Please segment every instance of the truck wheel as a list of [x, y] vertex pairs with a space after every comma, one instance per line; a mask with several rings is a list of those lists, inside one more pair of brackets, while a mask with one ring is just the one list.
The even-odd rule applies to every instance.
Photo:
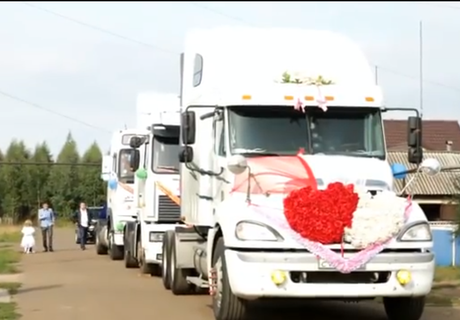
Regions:
[[225, 320], [229, 319], [236, 320], [242, 320], [248, 317], [248, 308], [246, 301], [243, 300], [237, 297], [232, 293], [227, 273], [227, 269], [224, 252], [225, 252], [224, 242], [223, 238], [219, 238], [215, 247], [213, 257], [213, 261], [212, 265], [216, 272], [216, 292], [213, 298], [213, 311], [216, 320]]
[[176, 260], [176, 238], [173, 231], [172, 238], [170, 244], [170, 251], [169, 270], [171, 282], [171, 290], [174, 295], [183, 295], [191, 293], [194, 286], [187, 282], [187, 276], [191, 276], [192, 270], [188, 269], [181, 269], [177, 267]]
[[138, 240], [137, 245], [138, 265], [140, 269], [141, 274], [149, 274], [152, 276], [157, 276], [161, 275], [161, 268], [159, 265], [148, 263], [145, 260], [145, 254], [140, 241], [139, 242]]
[[99, 255], [106, 255], [108, 252], [108, 248], [101, 244], [99, 237], [99, 233], [97, 233], [96, 236], [96, 241], [95, 245], [96, 253]]
[[114, 244], [113, 237], [114, 237], [113, 232], [110, 232], [109, 234], [108, 245], [108, 250], [109, 256], [111, 260], [122, 260], [123, 258], [124, 251], [123, 246], [118, 246]]
[[129, 237], [129, 235], [126, 235], [124, 243], [124, 264], [126, 268], [137, 268], [139, 265], [137, 260], [136, 260], [128, 249], [131, 246], [127, 245], [133, 242], [129, 241], [128, 241], [127, 237]]
[[389, 320], [419, 320], [422, 316], [424, 310], [425, 302], [425, 297], [403, 297], [389, 298], [383, 298], [384, 307]]
[[162, 280], [164, 287], [167, 291], [171, 289], [171, 281], [170, 266], [171, 244], [173, 240], [174, 242], [174, 233], [171, 229], [165, 233], [163, 240], [162, 251]]

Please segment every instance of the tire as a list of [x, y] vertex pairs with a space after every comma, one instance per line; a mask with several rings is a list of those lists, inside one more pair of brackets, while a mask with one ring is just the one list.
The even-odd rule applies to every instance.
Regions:
[[114, 244], [113, 243], [113, 238], [114, 236], [112, 232], [110, 232], [108, 242], [109, 242], [108, 253], [111, 260], [123, 260], [124, 251], [124, 247], [122, 246], [118, 246]]
[[96, 253], [99, 255], [106, 255], [108, 252], [107, 247], [102, 244], [100, 239], [102, 231], [103, 229], [104, 231], [105, 226], [99, 223], [96, 229], [95, 240], [95, 245]]
[[145, 262], [145, 256], [143, 250], [141, 246], [141, 242], [139, 240], [137, 243], [137, 253], [140, 258], [139, 260], [138, 258], [138, 265], [140, 269], [141, 274], [149, 274], [152, 276], [160, 276], [161, 274], [161, 269], [160, 265], [148, 263]]
[[166, 290], [170, 290], [171, 288], [171, 280], [170, 267], [171, 243], [174, 239], [174, 232], [171, 230], [165, 232], [165, 234], [163, 238], [162, 253], [162, 279], [163, 285]]
[[249, 311], [246, 301], [237, 297], [232, 293], [228, 277], [225, 256], [225, 250], [223, 238], [219, 238], [214, 250], [212, 266], [216, 271], [217, 281], [221, 281], [221, 285], [216, 288], [221, 288], [221, 292], [217, 292], [213, 297], [212, 305], [215, 319], [218, 320], [243, 320], [249, 318]]
[[127, 237], [129, 237], [129, 235], [126, 235], [124, 243], [125, 243], [124, 250], [124, 264], [126, 268], [138, 268], [139, 266], [137, 259], [135, 259], [131, 253], [128, 248], [129, 248], [128, 244], [133, 242], [129, 241], [128, 241]]
[[400, 297], [396, 298], [384, 298], [383, 301], [386, 314], [389, 320], [417, 320], [421, 319], [424, 311], [425, 301], [425, 297]]
[[176, 240], [175, 234], [176, 233], [172, 232], [170, 244], [169, 266], [169, 270], [171, 282], [170, 281], [171, 286], [171, 290], [174, 295], [183, 295], [190, 294], [193, 290], [193, 284], [188, 283], [186, 278], [191, 275], [193, 270], [189, 269], [179, 269], [176, 264], [177, 260], [176, 259]]

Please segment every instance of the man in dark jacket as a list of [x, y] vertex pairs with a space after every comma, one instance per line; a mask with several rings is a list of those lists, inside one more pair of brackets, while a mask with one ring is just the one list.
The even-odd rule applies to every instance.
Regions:
[[75, 212], [73, 216], [73, 220], [76, 225], [78, 229], [78, 236], [80, 240], [80, 246], [82, 250], [86, 250], [85, 244], [86, 246], [88, 228], [90, 224], [92, 218], [90, 212], [87, 208], [85, 203], [81, 201], [79, 209]]

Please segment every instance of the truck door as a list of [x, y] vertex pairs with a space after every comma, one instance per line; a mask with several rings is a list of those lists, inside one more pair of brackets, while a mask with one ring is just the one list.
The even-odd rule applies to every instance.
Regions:
[[104, 155], [102, 161], [101, 175], [101, 179], [104, 181], [108, 181], [112, 172], [112, 157], [109, 155]]
[[226, 154], [225, 141], [224, 118], [224, 113], [222, 109], [221, 111], [215, 114], [213, 121], [213, 146], [214, 144], [213, 153], [213, 172], [220, 172], [223, 167], [225, 172], [223, 174], [212, 179], [212, 195], [215, 206], [219, 203], [224, 200], [225, 175], [226, 165]]

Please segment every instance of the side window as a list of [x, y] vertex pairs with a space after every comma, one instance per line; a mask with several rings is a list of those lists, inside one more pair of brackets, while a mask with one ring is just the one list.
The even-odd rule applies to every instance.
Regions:
[[202, 80], [203, 68], [203, 58], [200, 54], [196, 54], [194, 64], [193, 83], [193, 87], [196, 87], [200, 85]]
[[226, 156], [226, 148], [225, 141], [226, 143], [225, 136], [225, 121], [224, 114], [222, 111], [222, 115], [220, 121], [219, 120], [220, 126], [220, 130], [218, 138], [217, 136], [218, 146], [218, 155], [221, 156]]
[[133, 168], [131, 168], [131, 159], [134, 153], [139, 153], [139, 150], [127, 149], [121, 149], [120, 152], [118, 167], [118, 174], [120, 181], [127, 183], [132, 183], [134, 180], [134, 175]]
[[118, 173], [118, 167], [117, 158], [117, 154], [114, 154], [113, 157], [112, 170], [114, 173]]
[[219, 153], [217, 153], [221, 156], [226, 156], [225, 136], [225, 134], [224, 125], [223, 127], [222, 125], [222, 129], [220, 133], [219, 146]]

